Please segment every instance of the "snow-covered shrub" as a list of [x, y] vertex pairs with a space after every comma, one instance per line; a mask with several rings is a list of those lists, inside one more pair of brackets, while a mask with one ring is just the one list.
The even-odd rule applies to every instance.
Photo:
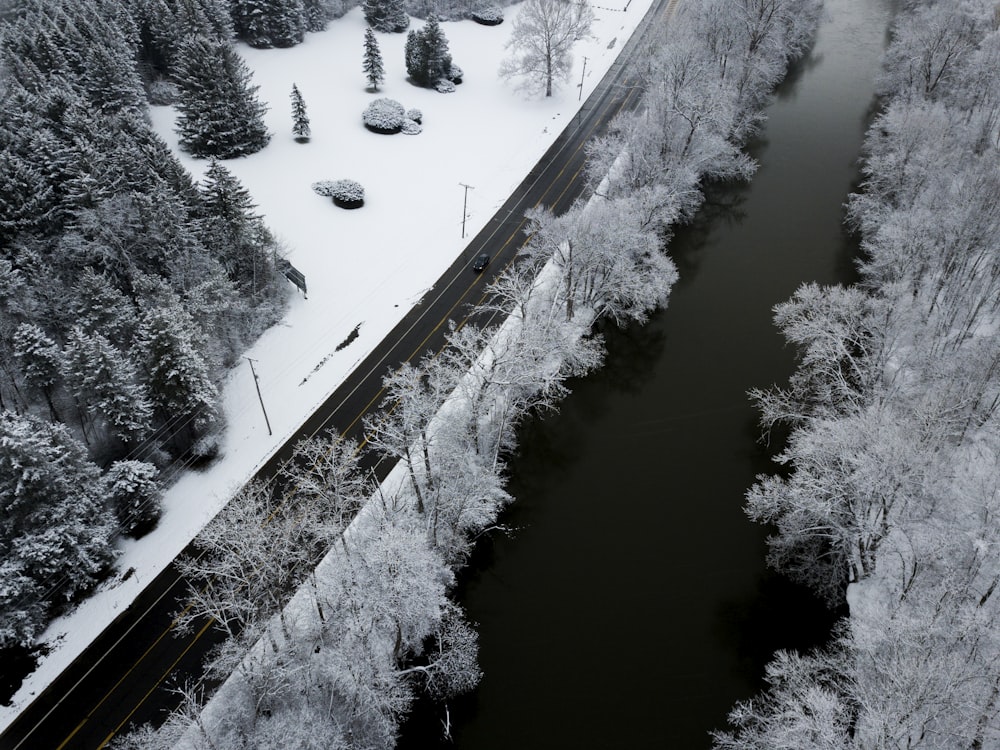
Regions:
[[313, 183], [312, 188], [317, 194], [332, 198], [335, 204], [344, 208], [358, 208], [364, 204], [364, 187], [354, 180], [342, 179], [333, 181], [325, 180]]
[[198, 466], [204, 465], [215, 459], [219, 455], [220, 449], [220, 437], [218, 432], [213, 432], [204, 435], [197, 439], [191, 448], [191, 456], [193, 465]]
[[416, 123], [422, 124], [422, 111], [418, 109], [414, 108], [406, 111], [405, 115], [406, 119], [411, 120]]
[[422, 125], [418, 122], [411, 119], [406, 119], [402, 127], [401, 132], [408, 135], [415, 135], [422, 132]]
[[447, 79], [439, 79], [435, 85], [435, 89], [440, 93], [453, 93], [456, 89], [455, 84]]
[[327, 197], [332, 197], [334, 188], [336, 181], [328, 180], [322, 180], [312, 184], [311, 187], [313, 191], [322, 196]]
[[405, 119], [405, 109], [398, 101], [382, 97], [372, 101], [364, 111], [362, 116], [365, 127], [374, 132], [384, 134], [391, 134], [399, 132]]
[[463, 70], [457, 65], [453, 63], [450, 67], [447, 77], [448, 80], [457, 85], [462, 83], [462, 79], [464, 74]]
[[472, 12], [471, 17], [477, 23], [490, 26], [498, 25], [504, 21], [502, 8], [494, 5], [486, 5], [478, 8]]
[[362, 206], [364, 202], [364, 189], [362, 185], [355, 181], [347, 179], [335, 181], [332, 193], [332, 197], [335, 204], [343, 208], [358, 208]]

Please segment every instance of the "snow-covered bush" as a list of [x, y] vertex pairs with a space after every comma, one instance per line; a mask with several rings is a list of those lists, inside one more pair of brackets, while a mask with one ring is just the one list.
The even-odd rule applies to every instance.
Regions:
[[435, 85], [435, 89], [440, 93], [453, 93], [456, 89], [455, 84], [447, 79], [439, 79]]
[[418, 122], [411, 119], [405, 120], [401, 130], [402, 134], [413, 135], [418, 134], [422, 132], [422, 125]]
[[406, 119], [411, 120], [416, 123], [422, 124], [422, 110], [414, 108], [406, 111], [405, 115]]
[[487, 5], [474, 10], [471, 15], [472, 19], [477, 23], [490, 26], [498, 25], [504, 21], [502, 8], [494, 5]]
[[206, 464], [218, 457], [221, 447], [220, 440], [220, 436], [218, 432], [212, 432], [204, 435], [197, 439], [191, 448], [191, 457], [194, 466], [201, 466]]
[[365, 127], [374, 132], [384, 134], [393, 134], [399, 132], [405, 119], [405, 109], [399, 102], [384, 97], [375, 100], [368, 105], [362, 116]]
[[336, 181], [332, 195], [333, 200], [335, 204], [343, 208], [357, 208], [362, 206], [364, 202], [364, 189], [362, 185], [355, 181], [346, 179]]
[[333, 181], [325, 180], [313, 183], [312, 188], [317, 194], [332, 198], [335, 204], [343, 208], [358, 208], [364, 204], [364, 187], [354, 180], [342, 179]]
[[456, 85], [461, 84], [464, 74], [463, 70], [457, 65], [453, 63], [450, 67], [447, 79]]

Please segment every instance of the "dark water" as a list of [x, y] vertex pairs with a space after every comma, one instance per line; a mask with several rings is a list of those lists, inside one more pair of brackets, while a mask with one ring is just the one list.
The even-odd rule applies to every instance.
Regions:
[[[484, 680], [475, 694], [450, 706], [454, 746], [470, 750], [511, 748], [706, 748], [710, 729], [723, 727], [728, 709], [760, 688], [763, 666], [776, 648], [806, 648], [824, 639], [832, 617], [805, 593], [764, 568], [765, 531], [747, 520], [742, 510], [744, 494], [758, 473], [774, 471], [745, 394], [748, 388], [785, 381], [793, 368], [792, 355], [771, 323], [772, 308], [805, 281], [850, 282], [855, 245], [842, 229], [843, 203], [857, 181], [857, 159], [872, 104], [872, 80], [878, 67], [892, 0], [830, 0], [812, 55], [795, 67], [768, 113], [769, 122], [752, 152], [762, 166], [751, 185], [718, 191], [695, 225], [680, 232], [670, 247], [682, 274], [667, 309], [642, 328], [608, 333], [609, 355], [605, 369], [575, 384], [559, 415], [526, 426], [510, 484], [517, 503], [502, 520], [518, 529], [512, 538], [498, 538], [482, 549], [459, 593], [471, 619], [479, 623]], [[402, 748], [432, 747], [441, 712], [425, 710], [407, 728]]]

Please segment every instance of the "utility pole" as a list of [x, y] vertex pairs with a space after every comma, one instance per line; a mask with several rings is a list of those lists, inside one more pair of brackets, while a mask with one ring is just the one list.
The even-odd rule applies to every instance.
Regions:
[[269, 436], [273, 435], [262, 397], [259, 385], [259, 379], [255, 371], [254, 364], [254, 360], [249, 357], [244, 357], [249, 361], [258, 396], [267, 427]]
[[582, 100], [582, 91], [583, 91], [585, 75], [586, 71], [587, 57], [583, 55], [583, 71], [582, 73], [578, 101]]
[[467, 213], [467, 198], [469, 189], [474, 189], [474, 187], [463, 183], [459, 183], [459, 185], [465, 188], [463, 203], [462, 233], [462, 240], [465, 236], [465, 228]]

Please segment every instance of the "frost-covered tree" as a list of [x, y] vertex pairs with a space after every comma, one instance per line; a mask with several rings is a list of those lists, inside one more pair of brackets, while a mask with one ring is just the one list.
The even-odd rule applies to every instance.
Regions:
[[729, 719], [736, 730], [716, 737], [716, 746], [728, 750], [748, 748], [991, 747], [1000, 743], [1000, 642], [997, 638], [999, 573], [996, 515], [1000, 510], [1000, 424], [1000, 348], [997, 343], [1000, 220], [996, 144], [997, 91], [995, 82], [996, 18], [992, 3], [914, 2], [900, 8], [879, 86], [887, 98], [867, 137], [863, 192], [850, 198], [850, 221], [862, 231], [862, 283], [848, 289], [805, 286], [775, 310], [778, 324], [800, 354], [798, 368], [786, 387], [755, 393], [765, 427], [783, 421], [793, 429], [778, 460], [787, 466], [780, 477], [761, 477], [748, 494], [747, 513], [777, 529], [770, 541], [770, 561], [840, 604], [850, 601], [850, 621], [823, 654], [805, 657], [781, 656], [768, 669], [770, 686], [764, 695], [737, 707]]
[[13, 338], [13, 354], [19, 360], [24, 378], [29, 387], [37, 389], [44, 397], [49, 408], [50, 415], [54, 421], [59, 421], [60, 417], [53, 402], [53, 394], [56, 386], [60, 382], [63, 368], [63, 354], [60, 347], [37, 325], [30, 323], [23, 323], [15, 330]]
[[87, 333], [77, 325], [69, 331], [63, 359], [63, 375], [67, 388], [73, 395], [79, 408], [86, 414], [83, 425], [85, 436], [94, 426], [87, 417], [103, 419], [112, 434], [125, 443], [136, 443], [151, 430], [152, 408], [144, 386], [139, 381], [135, 364], [99, 333]]
[[138, 317], [134, 302], [112, 285], [110, 280], [106, 275], [97, 273], [93, 268], [88, 266], [81, 273], [74, 290], [74, 303], [71, 309], [74, 320], [87, 332], [100, 333], [119, 349], [125, 350], [131, 345], [138, 322]]
[[544, 91], [547, 97], [552, 95], [555, 86], [568, 77], [572, 66], [571, 50], [573, 45], [588, 35], [593, 18], [593, 13], [588, 3], [568, 0], [527, 0], [513, 24], [511, 35], [505, 47], [511, 51], [510, 56], [501, 63], [500, 74], [504, 79], [523, 78], [522, 86], [531, 91]]
[[261, 48], [276, 47], [290, 47], [302, 41], [307, 27], [307, 16], [302, 0], [231, 0], [231, 11], [234, 30], [238, 37], [252, 46]]
[[596, 199], [584, 207], [576, 206], [564, 215], [556, 218], [548, 209], [533, 209], [527, 213], [529, 239], [522, 252], [539, 264], [552, 259], [560, 274], [559, 303], [563, 306], [567, 322], [572, 321], [578, 309], [590, 317], [606, 317], [620, 324], [630, 320], [643, 321], [650, 311], [665, 303], [677, 275], [675, 265], [661, 250], [657, 230], [660, 225], [659, 204], [646, 205], [637, 198]]
[[294, 544], [294, 511], [280, 503], [281, 498], [270, 483], [252, 483], [240, 489], [196, 539], [197, 555], [179, 559], [177, 565], [189, 582], [189, 604], [179, 618], [180, 625], [185, 628], [205, 617], [213, 618], [216, 627], [231, 636], [246, 628], [259, 625], [279, 609], [290, 582], [296, 556], [306, 552]]
[[328, 21], [333, 17], [333, 11], [328, 0], [303, 0], [303, 10], [305, 18], [306, 31], [314, 32], [323, 31], [327, 26]]
[[297, 141], [304, 142], [308, 140], [311, 133], [310, 128], [310, 124], [304, 100], [297, 86], [293, 83], [292, 89], [290, 95], [292, 110], [292, 118], [293, 122], [292, 131]]
[[138, 345], [145, 358], [145, 384], [157, 414], [175, 451], [182, 452], [188, 448], [199, 431], [215, 420], [217, 391], [209, 375], [209, 367], [200, 349], [204, 345], [203, 334], [172, 293], [162, 292], [142, 310]]
[[250, 299], [262, 299], [262, 290], [274, 295], [274, 239], [264, 224], [248, 191], [230, 171], [220, 162], [213, 160], [198, 187], [199, 212], [202, 217], [203, 239], [225, 270], [226, 275], [235, 287]]
[[363, 0], [362, 5], [365, 18], [369, 25], [377, 31], [400, 33], [406, 30], [409, 25], [409, 18], [405, 10], [403, 0]]
[[913, 12], [901, 16], [893, 29], [896, 42], [889, 50], [878, 85], [882, 93], [891, 93], [907, 97], [914, 96], [931, 100], [937, 100], [942, 93], [953, 89], [960, 81], [969, 58], [973, 55], [990, 19], [984, 16], [977, 18], [970, 12], [971, 7], [941, 3], [927, 3], [916, 6]]
[[7, 176], [0, 186], [0, 241], [12, 239], [20, 232], [43, 227], [52, 212], [52, 202], [55, 195], [53, 186], [44, 178], [44, 172], [35, 166], [28, 160], [6, 148], [0, 152], [0, 171]]
[[49, 424], [33, 417], [0, 412], [0, 498], [4, 498], [0, 524], [0, 648], [31, 643], [53, 603], [70, 599], [93, 586], [109, 566], [115, 554], [111, 544], [114, 522], [104, 506], [100, 472], [88, 461], [83, 448], [63, 426]]
[[115, 512], [120, 533], [131, 536], [141, 536], [151, 530], [159, 518], [162, 512], [160, 501], [160, 485], [157, 479], [159, 472], [156, 467], [147, 462], [130, 459], [114, 462], [108, 470], [104, 477], [110, 502]]
[[378, 86], [384, 82], [384, 64], [378, 42], [373, 30], [369, 27], [365, 30], [364, 45], [363, 70], [369, 87], [374, 91], [378, 91]]
[[257, 87], [251, 84], [251, 73], [230, 42], [197, 35], [186, 40], [178, 57], [178, 69], [175, 77], [179, 90], [177, 130], [181, 147], [198, 157], [234, 158], [257, 152], [267, 144], [270, 137], [263, 123], [265, 108], [257, 98]]
[[383, 386], [388, 396], [386, 402], [388, 406], [365, 420], [369, 443], [381, 453], [403, 460], [408, 472], [418, 511], [425, 512], [424, 496], [435, 483], [436, 474], [431, 460], [429, 427], [434, 414], [440, 409], [448, 393], [455, 385], [457, 374], [447, 369], [435, 368], [431, 371], [429, 359], [418, 369], [405, 362], [397, 371], [384, 376]]
[[422, 29], [409, 32], [405, 47], [405, 60], [407, 71], [413, 81], [422, 86], [432, 86], [442, 79], [448, 79], [452, 66], [452, 59], [448, 49], [448, 43], [436, 16], [432, 14]]

